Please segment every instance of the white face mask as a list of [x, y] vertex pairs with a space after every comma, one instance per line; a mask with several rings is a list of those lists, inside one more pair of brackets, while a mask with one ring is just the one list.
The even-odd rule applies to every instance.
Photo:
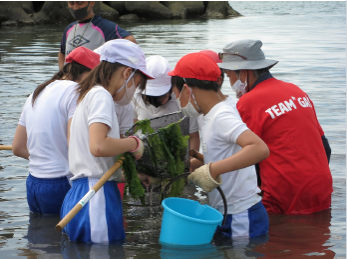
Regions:
[[[128, 105], [133, 97], [136, 90], [136, 86], [133, 77], [136, 71], [136, 70], [133, 72], [132, 72], [128, 79], [127, 79], [122, 87], [118, 89], [118, 90], [115, 94], [119, 93], [125, 86], [125, 91], [125, 92], [123, 96], [119, 101], [115, 101], [118, 105], [123, 106]], [[127, 87], [126, 86], [128, 83], [131, 78], [133, 83], [129, 88]]]
[[[122, 90], [125, 86], [125, 92], [123, 96], [120, 101], [115, 101], [118, 105], [123, 106], [124, 106], [130, 103], [136, 90], [136, 87], [133, 76], [135, 72], [135, 70], [126, 81], [122, 87], [116, 92], [116, 94]], [[130, 88], [126, 87], [126, 86], [130, 79], [132, 79], [132, 84]]]
[[243, 84], [239, 78], [232, 86], [234, 89], [236, 93], [236, 97], [239, 98], [246, 93], [246, 92], [245, 88], [247, 87], [247, 83], [246, 79], [244, 83]]
[[[186, 107], [181, 107], [180, 98], [182, 94], [183, 90], [182, 90], [179, 97], [176, 100], [177, 103], [180, 110], [185, 116], [193, 118], [198, 117], [200, 114], [194, 107], [190, 102], [191, 98], [190, 96], [189, 99], [187, 106], [186, 104]], [[189, 88], [192, 94], [190, 95], [192, 96], [196, 106], [200, 109], [197, 104], [193, 93], [191, 89], [192, 88]]]

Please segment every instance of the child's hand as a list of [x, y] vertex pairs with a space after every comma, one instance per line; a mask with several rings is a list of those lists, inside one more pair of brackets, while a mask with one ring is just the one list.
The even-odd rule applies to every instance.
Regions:
[[159, 186], [163, 180], [163, 178], [155, 177], [153, 177], [140, 173], [138, 174], [141, 181], [146, 187], [151, 187], [149, 186], [155, 187]]
[[142, 156], [144, 152], [144, 145], [142, 140], [135, 136], [131, 136], [128, 138], [132, 138], [136, 139], [138, 145], [136, 149], [132, 151], [129, 151], [132, 153], [136, 160], [140, 159]]
[[136, 160], [140, 159], [142, 156], [144, 152], [144, 146], [142, 140], [140, 140], [139, 145], [139, 146], [138, 150], [132, 153]]
[[210, 163], [207, 164], [202, 166], [198, 168], [189, 175], [188, 178], [189, 181], [200, 187], [206, 192], [210, 192], [222, 184], [222, 180], [220, 176], [218, 176], [216, 180], [213, 179], [210, 173]]

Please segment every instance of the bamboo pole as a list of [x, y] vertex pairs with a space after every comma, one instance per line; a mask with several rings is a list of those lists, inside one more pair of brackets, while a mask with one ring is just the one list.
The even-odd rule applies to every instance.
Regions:
[[12, 146], [6, 145], [0, 145], [0, 150], [12, 150]]
[[88, 202], [95, 194], [108, 180], [116, 171], [123, 163], [123, 157], [121, 157], [100, 179], [90, 190], [74, 207], [75, 208], [71, 209], [69, 213], [56, 225], [55, 229], [59, 231], [63, 231], [62, 230], [75, 216]]

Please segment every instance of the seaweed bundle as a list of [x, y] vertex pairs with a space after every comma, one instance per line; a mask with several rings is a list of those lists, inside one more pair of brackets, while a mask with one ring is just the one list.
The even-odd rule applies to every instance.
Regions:
[[[134, 198], [139, 198], [144, 205], [144, 189], [136, 173], [143, 173], [153, 177], [159, 177], [165, 179], [172, 178], [185, 172], [185, 170], [189, 164], [189, 156], [187, 152], [188, 148], [189, 135], [187, 134], [189, 126], [188, 118], [183, 124], [183, 118], [162, 128], [158, 128], [157, 133], [151, 126], [151, 120], [141, 120], [136, 123], [131, 130], [131, 134], [136, 133], [142, 137], [145, 148], [144, 154], [140, 160], [136, 161], [130, 153], [123, 154], [125, 159], [123, 165], [124, 172], [129, 190], [130, 195]], [[169, 193], [168, 196], [178, 196], [182, 193], [185, 182], [181, 179], [173, 184]], [[184, 129], [185, 135], [182, 134], [182, 128]]]

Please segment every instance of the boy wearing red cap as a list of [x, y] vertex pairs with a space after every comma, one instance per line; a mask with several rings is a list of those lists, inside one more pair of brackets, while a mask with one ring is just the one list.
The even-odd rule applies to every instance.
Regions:
[[177, 97], [178, 104], [185, 115], [191, 117], [196, 117], [203, 113], [204, 123], [202, 129], [202, 149], [204, 157], [204, 164], [195, 159], [191, 160], [191, 166], [196, 169], [187, 178], [208, 193], [210, 205], [223, 213], [223, 201], [215, 188], [220, 185], [226, 197], [228, 213], [225, 225], [218, 227], [218, 232], [224, 237], [232, 238], [242, 236], [255, 237], [268, 233], [268, 215], [261, 202], [254, 164], [268, 157], [269, 153], [268, 149], [264, 142], [251, 131], [247, 127], [242, 121], [236, 109], [224, 102], [218, 93], [219, 88], [217, 81], [220, 76], [220, 69], [213, 59], [202, 53], [192, 53], [180, 58], [174, 70], [169, 73], [172, 77], [173, 90]]
[[71, 175], [68, 162], [68, 141], [70, 124], [76, 108], [77, 103], [76, 84], [87, 75], [89, 71], [99, 64], [100, 60], [100, 55], [90, 50], [83, 47], [78, 47], [67, 56], [67, 64], [49, 80], [40, 85], [35, 89], [34, 93], [29, 96], [24, 106], [14, 138], [12, 146], [14, 155], [24, 158], [29, 160], [29, 175], [26, 182], [27, 192], [27, 199], [30, 211], [34, 213], [45, 214], [59, 214], [65, 196], [71, 187], [69, 181]]

